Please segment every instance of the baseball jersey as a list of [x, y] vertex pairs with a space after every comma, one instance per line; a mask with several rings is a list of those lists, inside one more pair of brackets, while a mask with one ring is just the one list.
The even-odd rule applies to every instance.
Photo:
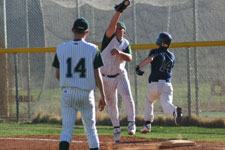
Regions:
[[111, 50], [114, 48], [116, 48], [121, 51], [127, 53], [132, 54], [132, 53], [128, 40], [124, 38], [120, 41], [116, 38], [115, 34], [113, 34], [113, 36], [109, 38], [108, 38], [105, 33], [102, 43], [101, 51], [101, 55], [104, 61], [104, 66], [101, 67], [101, 71], [103, 74], [110, 75], [114, 75], [119, 73], [126, 69], [125, 68], [126, 61], [122, 60], [119, 56], [115, 55], [111, 55]]
[[167, 49], [163, 48], [157, 48], [159, 49], [154, 49], [150, 51], [149, 56], [154, 56], [154, 58], [152, 62], [151, 63], [151, 73], [149, 77], [149, 83], [160, 80], [166, 80], [167, 82], [171, 82], [172, 72], [172, 68], [174, 67], [175, 63], [175, 58], [174, 54]]
[[89, 43], [84, 40], [73, 40], [75, 41], [70, 41], [66, 43], [61, 44], [57, 47], [56, 54], [53, 64], [53, 67], [59, 68], [60, 70], [60, 86], [63, 87], [75, 87], [86, 90], [91, 90], [95, 88], [96, 86], [95, 78], [94, 73], [94, 69], [101, 67], [103, 63], [100, 53], [97, 46], [91, 43]]

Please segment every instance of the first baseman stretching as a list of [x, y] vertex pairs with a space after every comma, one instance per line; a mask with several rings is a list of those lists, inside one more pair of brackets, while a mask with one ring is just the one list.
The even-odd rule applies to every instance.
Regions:
[[126, 62], [130, 62], [132, 59], [132, 54], [130, 46], [128, 40], [125, 39], [124, 36], [126, 33], [126, 25], [122, 22], [118, 22], [120, 16], [124, 9], [130, 4], [130, 0], [124, 0], [123, 2], [115, 6], [116, 11], [105, 33], [102, 43], [101, 51], [102, 57], [104, 61], [104, 66], [101, 67], [101, 71], [103, 76], [103, 80], [108, 108], [108, 112], [111, 119], [112, 124], [114, 128], [114, 139], [117, 143], [120, 139], [120, 134], [121, 132], [119, 116], [117, 91], [121, 96], [124, 101], [126, 109], [126, 113], [128, 118], [128, 134], [131, 135], [135, 134], [136, 130], [135, 121], [135, 108], [130, 85], [127, 72], [125, 68]]
[[75, 123], [76, 119], [77, 111], [81, 112], [87, 138], [90, 150], [99, 150], [99, 141], [96, 128], [95, 111], [95, 104], [94, 91], [96, 84], [99, 89], [100, 93], [100, 97], [98, 106], [100, 111], [104, 110], [105, 104], [105, 97], [103, 85], [102, 78], [99, 67], [103, 66], [103, 62], [100, 53], [97, 46], [91, 43], [86, 42], [85, 39], [88, 34], [88, 21], [83, 18], [78, 18], [74, 23], [72, 30], [74, 34], [74, 39], [66, 43], [60, 44], [57, 49], [53, 65], [56, 69], [56, 77], [60, 82], [60, 86], [62, 89], [62, 98], [61, 102], [62, 120], [62, 130], [60, 138], [59, 150], [69, 150], [69, 143], [71, 142]]

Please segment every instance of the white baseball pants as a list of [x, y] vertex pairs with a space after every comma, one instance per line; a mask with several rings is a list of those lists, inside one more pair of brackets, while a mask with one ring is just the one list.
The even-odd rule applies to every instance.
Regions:
[[96, 124], [95, 113], [95, 106], [94, 91], [87, 91], [76, 88], [63, 88], [62, 93], [61, 107], [62, 117], [62, 125], [63, 123], [60, 139], [60, 141], [66, 141], [70, 143], [71, 142], [74, 128], [77, 115], [77, 111], [80, 111], [82, 115], [82, 119], [88, 142], [90, 148], [95, 148], [99, 147], [99, 141], [97, 131], [95, 124]]
[[175, 108], [177, 107], [172, 104], [173, 100], [173, 88], [171, 83], [168, 83], [164, 80], [160, 80], [157, 82], [151, 82], [149, 85], [149, 90], [146, 97], [146, 103], [145, 108], [144, 119], [145, 121], [149, 121], [153, 122], [154, 118], [154, 102], [158, 99], [160, 99], [160, 102], [164, 113], [167, 114], [173, 115], [173, 112], [177, 109]]
[[128, 77], [126, 70], [125, 72], [119, 73], [121, 74], [114, 78], [110, 78], [106, 76], [103, 76], [103, 80], [106, 98], [107, 103], [108, 107], [108, 112], [111, 119], [112, 125], [115, 127], [120, 126], [119, 114], [118, 105], [118, 98], [117, 93], [118, 91], [122, 98], [123, 99], [126, 110], [127, 118], [128, 121], [135, 121], [135, 107], [133, 97], [131, 91], [130, 83]]

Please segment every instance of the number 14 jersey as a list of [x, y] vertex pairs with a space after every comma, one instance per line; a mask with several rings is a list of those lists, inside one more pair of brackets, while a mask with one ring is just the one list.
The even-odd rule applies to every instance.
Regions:
[[100, 53], [97, 46], [91, 43], [87, 42], [83, 40], [79, 40], [75, 41], [68, 41], [70, 42], [59, 44], [56, 51], [56, 55], [52, 66], [60, 69], [60, 86], [63, 87], [75, 87], [86, 90], [91, 90], [95, 88], [96, 86], [95, 78], [94, 73], [94, 69], [101, 67], [103, 63]]
[[172, 68], [174, 67], [175, 63], [175, 58], [174, 54], [167, 49], [163, 48], [157, 48], [159, 49], [154, 49], [150, 51], [149, 56], [153, 56], [154, 58], [152, 62], [151, 63], [151, 73], [149, 77], [149, 83], [153, 81], [164, 80], [168, 81], [166, 82], [171, 82], [172, 72]]

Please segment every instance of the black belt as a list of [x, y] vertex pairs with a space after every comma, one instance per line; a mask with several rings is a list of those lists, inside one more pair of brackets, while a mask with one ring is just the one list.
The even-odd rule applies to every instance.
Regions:
[[120, 73], [113, 75], [108, 75], [102, 74], [102, 76], [106, 76], [110, 78], [113, 78], [118, 76], [119, 74]]
[[159, 79], [157, 80], [151, 80], [150, 83], [153, 82], [158, 82], [159, 80], [163, 80], [167, 82], [167, 83], [171, 83], [170, 82], [169, 80]]

